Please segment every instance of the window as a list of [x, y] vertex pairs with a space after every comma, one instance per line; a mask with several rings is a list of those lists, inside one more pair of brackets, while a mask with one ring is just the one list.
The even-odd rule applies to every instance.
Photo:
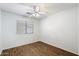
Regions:
[[31, 23], [27, 23], [27, 29], [26, 27], [27, 31], [26, 33], [28, 34], [32, 34], [33, 32], [33, 24]]
[[17, 20], [17, 34], [32, 34], [33, 32], [33, 24], [31, 23], [27, 23], [27, 21], [21, 20]]

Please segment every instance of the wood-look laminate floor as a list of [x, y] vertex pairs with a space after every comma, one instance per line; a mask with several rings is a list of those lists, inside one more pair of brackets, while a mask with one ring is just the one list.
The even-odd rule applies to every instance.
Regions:
[[77, 56], [75, 54], [65, 51], [61, 49], [55, 47], [47, 44], [39, 41], [40, 42], [37, 42], [25, 45], [13, 48], [9, 49], [3, 50], [1, 55], [4, 56]]

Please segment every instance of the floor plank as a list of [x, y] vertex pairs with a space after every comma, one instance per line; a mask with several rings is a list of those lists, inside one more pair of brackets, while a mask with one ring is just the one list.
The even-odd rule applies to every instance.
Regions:
[[55, 47], [47, 44], [39, 41], [40, 42], [37, 42], [25, 45], [17, 47], [4, 50], [2, 52], [1, 56], [77, 56], [77, 55], [66, 51]]

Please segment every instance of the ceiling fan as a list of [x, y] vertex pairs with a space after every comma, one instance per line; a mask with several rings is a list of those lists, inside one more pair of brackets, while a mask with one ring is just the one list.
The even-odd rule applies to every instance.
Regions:
[[33, 10], [29, 12], [30, 11], [26, 12], [27, 16], [32, 17], [38, 17], [36, 18], [44, 16], [46, 13], [45, 12], [41, 12], [40, 9], [40, 7], [38, 6], [33, 6], [33, 8], [32, 6]]

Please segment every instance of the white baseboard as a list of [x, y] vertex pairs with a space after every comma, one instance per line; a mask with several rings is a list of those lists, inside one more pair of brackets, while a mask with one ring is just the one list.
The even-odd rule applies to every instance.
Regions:
[[51, 42], [41, 41], [43, 42], [56, 47], [64, 50], [75, 54], [78, 55], [79, 55], [78, 52], [74, 52], [67, 49], [65, 49], [54, 44], [49, 43]]
[[36, 42], [38, 41], [33, 41], [31, 42], [25, 43], [27, 42], [23, 43], [19, 43], [12, 46], [3, 48], [3, 50], [13, 48], [24, 45], [29, 44]]

